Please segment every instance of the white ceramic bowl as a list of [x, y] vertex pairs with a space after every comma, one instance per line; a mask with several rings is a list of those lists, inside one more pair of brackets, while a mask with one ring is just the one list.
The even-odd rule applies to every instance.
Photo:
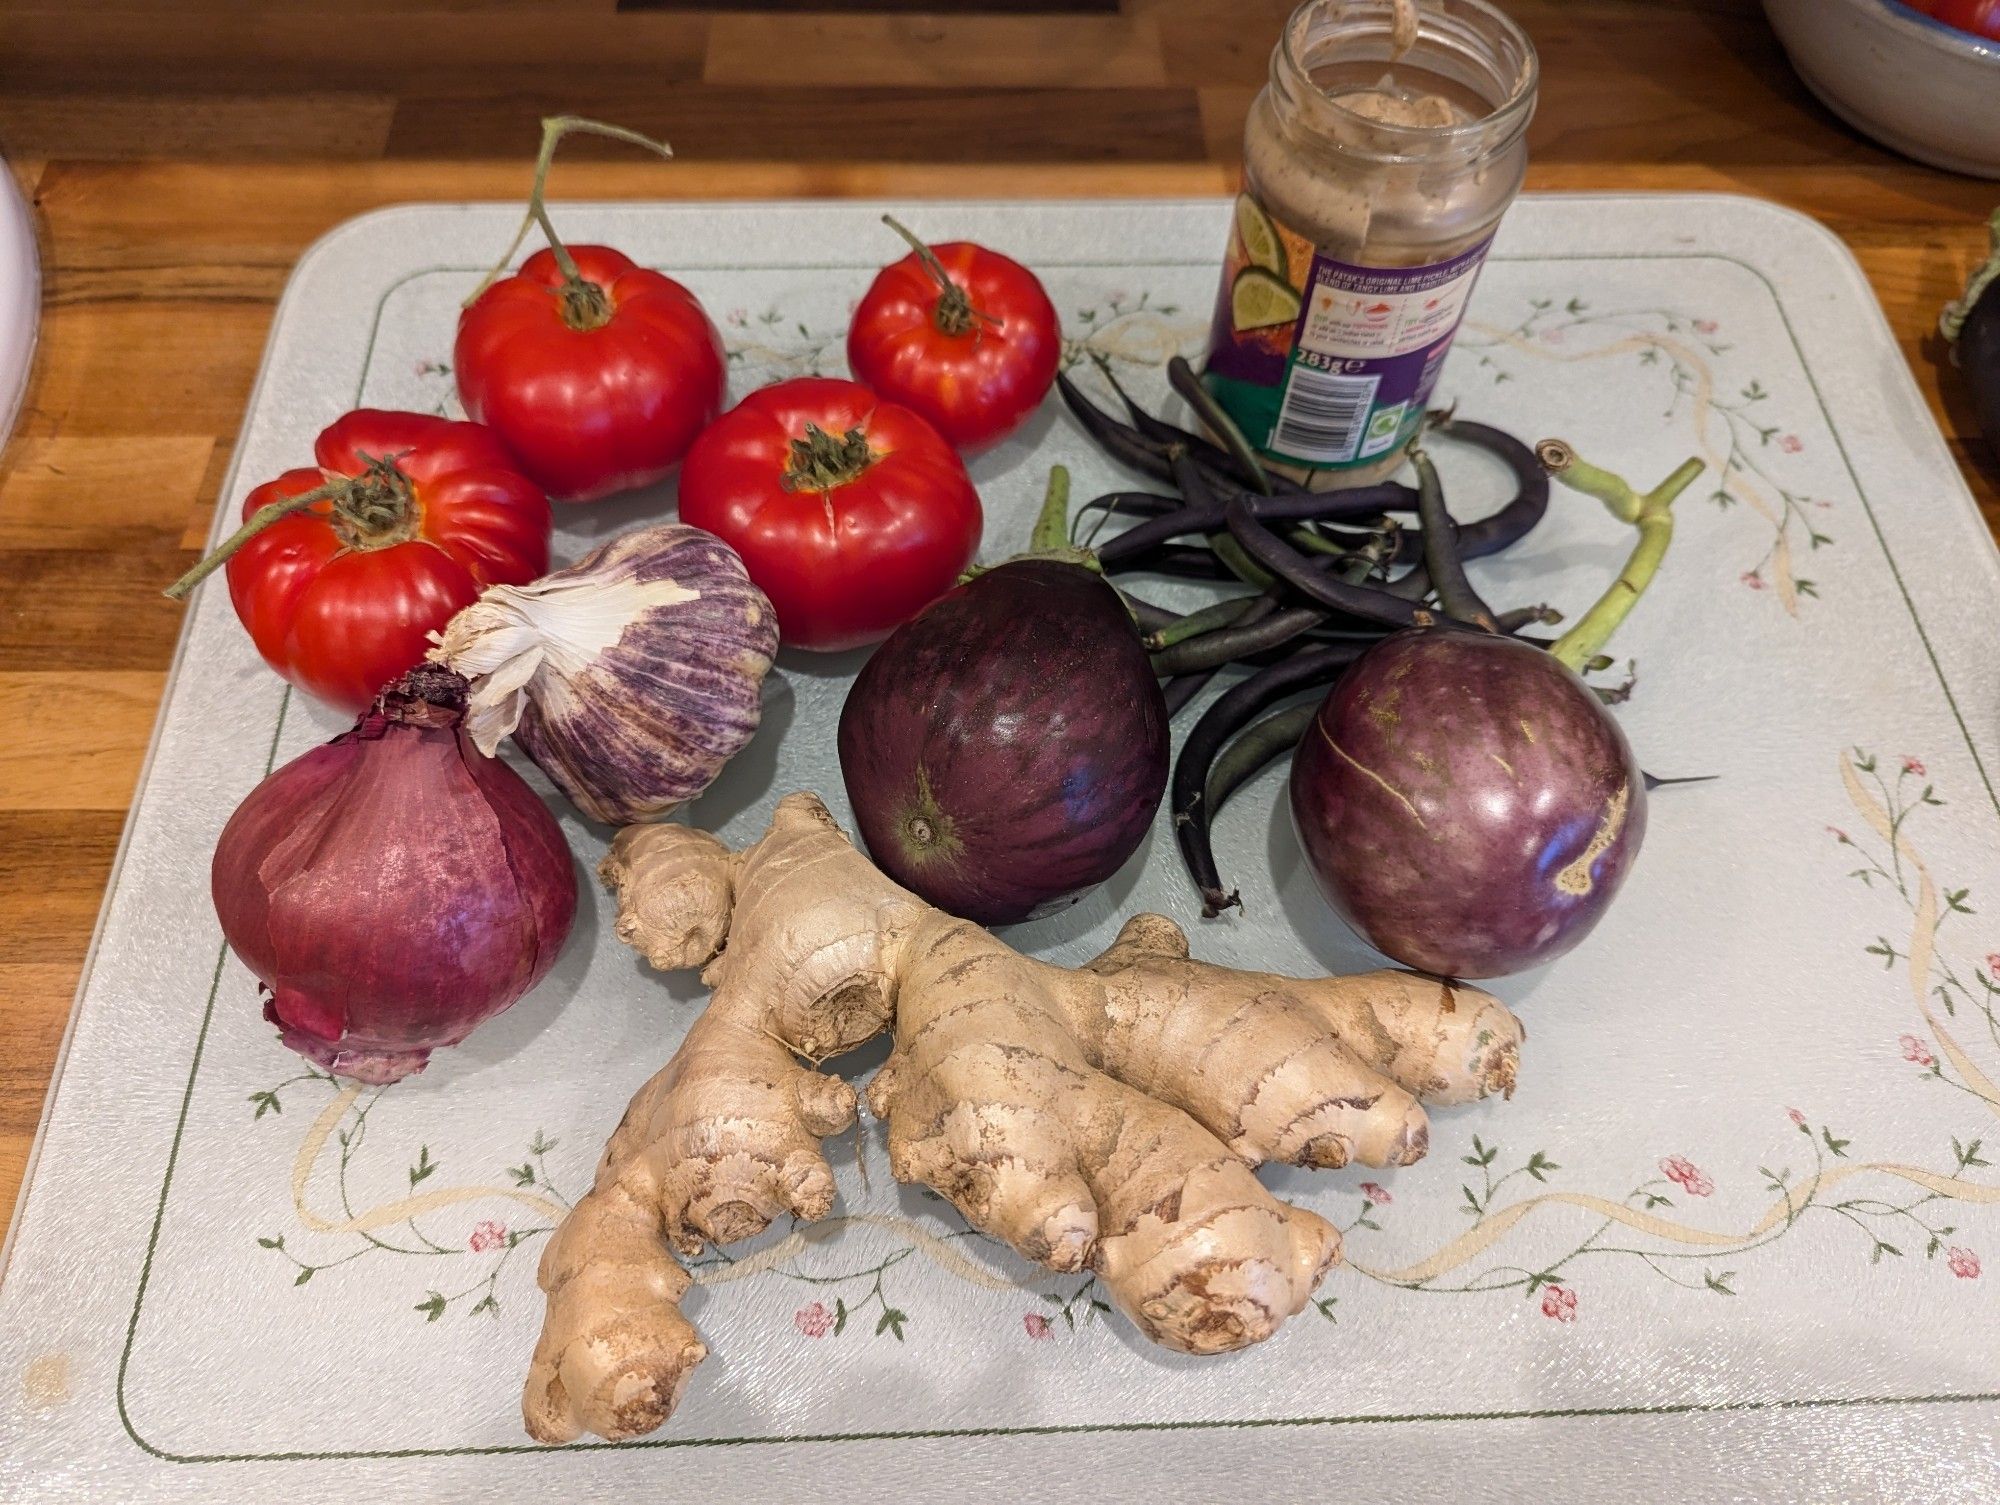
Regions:
[[26, 385], [37, 332], [40, 298], [39, 266], [33, 220], [4, 161], [0, 159], [0, 443], [10, 431]]
[[1767, 15], [1802, 79], [1825, 104], [1851, 125], [1905, 155], [1951, 171], [2000, 179], [2000, 44], [1946, 26], [1892, 0], [1765, 0]]

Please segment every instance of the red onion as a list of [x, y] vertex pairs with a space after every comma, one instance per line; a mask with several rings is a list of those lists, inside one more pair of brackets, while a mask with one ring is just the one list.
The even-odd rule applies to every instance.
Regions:
[[467, 682], [451, 671], [426, 664], [393, 683], [349, 731], [270, 774], [239, 806], [221, 834], [212, 865], [213, 899], [228, 943], [263, 984], [266, 1018], [280, 1027], [283, 1043], [332, 1073], [372, 1083], [388, 1083], [423, 1068], [432, 1049], [456, 1043], [538, 983], [559, 954], [574, 917], [578, 886], [561, 828], [533, 790], [511, 768], [478, 752], [462, 728]]

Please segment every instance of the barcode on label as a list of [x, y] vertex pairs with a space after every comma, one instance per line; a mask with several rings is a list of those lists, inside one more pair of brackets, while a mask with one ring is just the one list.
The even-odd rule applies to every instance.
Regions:
[[1381, 376], [1377, 375], [1345, 376], [1323, 373], [1302, 365], [1294, 367], [1273, 437], [1274, 450], [1304, 460], [1334, 462], [1353, 460], [1358, 452]]

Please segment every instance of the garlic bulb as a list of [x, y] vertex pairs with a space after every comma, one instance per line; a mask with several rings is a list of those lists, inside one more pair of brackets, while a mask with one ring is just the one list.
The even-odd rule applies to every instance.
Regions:
[[474, 683], [464, 727], [489, 756], [509, 734], [585, 815], [616, 825], [658, 821], [706, 788], [755, 732], [760, 716], [760, 686], [777, 646], [776, 615], [729, 546], [704, 530], [666, 523], [618, 536], [573, 565], [526, 586], [492, 586], [434, 636], [430, 660], [450, 666]]

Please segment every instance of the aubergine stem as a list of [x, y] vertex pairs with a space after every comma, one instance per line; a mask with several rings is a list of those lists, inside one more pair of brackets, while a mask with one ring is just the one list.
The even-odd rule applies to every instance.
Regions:
[[1639, 536], [1625, 567], [1604, 594], [1550, 649], [1557, 659], [1579, 673], [1588, 661], [1599, 654], [1654, 579], [1672, 541], [1673, 528], [1672, 504], [1707, 468], [1699, 458], [1690, 458], [1650, 492], [1640, 494], [1624, 478], [1583, 461], [1567, 442], [1550, 438], [1537, 445], [1536, 454], [1550, 474], [1568, 488], [1603, 502], [1614, 516], [1637, 527]]
[[1186, 708], [1215, 677], [1217, 670], [1178, 677], [1168, 681], [1161, 687], [1170, 720]]
[[1250, 510], [1245, 497], [1231, 500], [1225, 513], [1231, 533], [1246, 552], [1259, 564], [1287, 582], [1295, 591], [1321, 606], [1356, 617], [1398, 627], [1435, 625], [1439, 615], [1381, 589], [1333, 579], [1271, 532]]
[[1499, 632], [1495, 614], [1471, 585], [1458, 552], [1456, 524], [1450, 516], [1436, 467], [1419, 444], [1408, 452], [1418, 475], [1418, 510], [1424, 538], [1424, 563], [1435, 586], [1441, 607], [1453, 617], [1485, 631]]
[[523, 221], [510, 245], [462, 306], [469, 306], [503, 275], [532, 228], [540, 225], [565, 282], [562, 292], [564, 321], [580, 331], [602, 326], [611, 314], [602, 289], [584, 278], [570, 253], [555, 231], [545, 205], [545, 185], [558, 144], [572, 133], [592, 134], [640, 146], [670, 160], [674, 154], [668, 144], [622, 127], [577, 116], [561, 115], [542, 119], [543, 137], [535, 166], [531, 191]]
[[1321, 702], [1316, 698], [1278, 712], [1253, 725], [1220, 753], [1211, 768], [1205, 791], [1205, 810], [1211, 826], [1216, 815], [1234, 792], [1271, 762], [1296, 748], [1317, 715]]
[[1222, 746], [1236, 731], [1277, 699], [1296, 691], [1336, 680], [1370, 645], [1358, 643], [1340, 643], [1295, 654], [1230, 688], [1209, 707], [1189, 731], [1172, 776], [1171, 800], [1176, 838], [1188, 871], [1202, 899], [1204, 918], [1214, 918], [1227, 906], [1243, 907], [1236, 891], [1224, 892], [1216, 867], [1209, 831], [1210, 812], [1205, 797], [1211, 767]]
[[1310, 607], [1292, 607], [1251, 624], [1227, 626], [1170, 646], [1150, 656], [1155, 674], [1170, 677], [1211, 669], [1288, 644], [1327, 621], [1327, 613]]
[[1166, 368], [1170, 385], [1187, 403], [1231, 458], [1235, 467], [1256, 491], [1265, 496], [1275, 493], [1272, 478], [1254, 448], [1250, 445], [1238, 426], [1210, 393], [1184, 357], [1176, 355], [1169, 360]]
[[1235, 625], [1249, 609], [1265, 598], [1261, 595], [1241, 595], [1230, 597], [1182, 617], [1167, 625], [1147, 632], [1143, 644], [1150, 652], [1169, 648], [1180, 642]]
[[[1992, 252], [1987, 261], [1974, 271], [1961, 298], [1947, 305], [1940, 318], [1940, 332], [1955, 348], [1967, 320], [1986, 293], [2000, 283], [2000, 209], [1996, 209], [1988, 221]], [[2000, 436], [1994, 436], [1996, 443], [2000, 443]]]
[[1050, 553], [1069, 550], [1070, 546], [1068, 507], [1070, 491], [1070, 477], [1067, 468], [1059, 464], [1051, 467], [1043, 504], [1031, 533], [1029, 547], [1033, 553]]

